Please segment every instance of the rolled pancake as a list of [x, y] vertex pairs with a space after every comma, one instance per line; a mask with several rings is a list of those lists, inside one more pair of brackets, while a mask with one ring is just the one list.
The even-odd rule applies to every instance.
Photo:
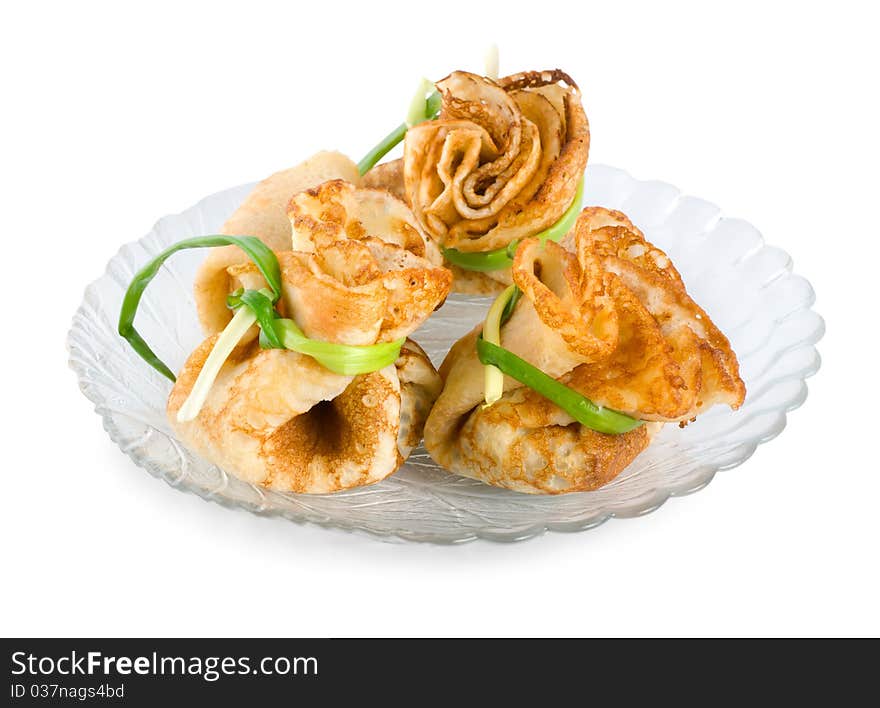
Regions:
[[[639, 414], [642, 419], [685, 423], [717, 403], [737, 409], [745, 398], [746, 389], [739, 373], [739, 364], [727, 338], [708, 315], [688, 294], [681, 276], [667, 255], [645, 239], [644, 235], [623, 213], [598, 207], [591, 207], [583, 210], [574, 230], [562, 242], [562, 247], [575, 254], [579, 261], [597, 263], [604, 272], [619, 315], [620, 327], [627, 330], [621, 334], [612, 360], [616, 367], [610, 370], [606, 364], [586, 364], [575, 370], [576, 385], [587, 390], [596, 401], [615, 409]], [[652, 351], [654, 359], [647, 363], [642, 360]]]
[[[282, 491], [322, 493], [373, 483], [396, 471], [420, 440], [427, 415], [441, 388], [441, 380], [421, 348], [407, 339], [395, 364], [376, 372], [355, 376], [336, 375], [307, 356], [291, 351], [259, 348], [254, 327], [222, 367], [198, 416], [191, 422], [178, 422], [177, 412], [189, 394], [218, 335], [211, 336], [189, 357], [170, 395], [167, 410], [173, 429], [183, 442], [230, 473], [255, 484]], [[406, 338], [444, 301], [451, 285], [451, 273], [414, 252], [426, 253], [426, 241], [394, 243], [397, 232], [385, 234], [389, 241], [361, 233], [350, 239], [343, 228], [331, 237], [320, 218], [314, 221], [310, 252], [288, 251], [277, 253], [281, 274], [281, 296], [276, 307], [282, 316], [293, 318], [306, 336], [316, 340], [349, 345], [367, 345]], [[249, 261], [226, 268], [228, 288], [260, 289], [267, 286], [257, 266]], [[227, 293], [221, 290], [213, 295], [225, 303]]]
[[664, 253], [648, 242], [622, 213], [586, 208], [564, 245], [527, 239], [518, 247], [511, 272], [512, 278], [523, 294], [510, 319], [501, 330], [502, 346], [598, 404], [650, 422], [622, 435], [606, 435], [586, 428], [550, 401], [511, 378], [505, 376], [502, 400], [483, 408], [484, 369], [475, 351], [479, 327], [454, 344], [439, 370], [445, 385], [425, 425], [425, 444], [432, 457], [449, 471], [522, 492], [553, 494], [597, 489], [615, 478], [645, 447], [663, 422], [685, 423], [714, 404], [723, 403], [737, 409], [746, 395], [736, 358], [726, 338], [687, 294], [680, 276]]
[[[426, 354], [408, 338], [395, 364], [368, 374], [345, 376], [329, 371], [310, 357], [289, 350], [260, 349], [255, 325], [223, 365], [198, 416], [192, 422], [178, 422], [176, 413], [188, 396], [218, 335], [208, 337], [186, 362], [168, 400], [168, 417], [180, 440], [227, 471], [250, 482], [278, 490], [311, 493], [331, 492], [382, 480], [398, 468], [421, 439], [424, 424], [443, 383]], [[280, 315], [294, 319], [307, 338], [339, 344], [367, 345], [407, 338], [445, 300], [452, 283], [452, 273], [428, 259], [430, 245], [419, 229], [409, 225], [412, 217], [405, 205], [384, 191], [357, 189], [349, 183], [333, 180], [300, 193], [289, 205], [298, 250], [276, 252], [281, 273], [281, 293], [276, 307]], [[256, 291], [268, 285], [256, 265], [249, 261], [228, 266], [224, 272], [225, 287], [202, 293], [212, 307], [225, 307], [228, 292], [238, 287]]]
[[[360, 179], [356, 164], [340, 153], [323, 151], [318, 153], [297, 166], [277, 172], [260, 182], [226, 222], [219, 233], [226, 235], [243, 236], [247, 235], [256, 236], [274, 251], [291, 250], [291, 226], [287, 214], [287, 205], [292, 195], [331, 179], [343, 179], [356, 184]], [[225, 296], [230, 290], [227, 268], [248, 260], [241, 250], [234, 246], [225, 246], [211, 251], [197, 272], [194, 283], [194, 294], [199, 318], [206, 335], [220, 332], [231, 319], [231, 313], [225, 306]]]
[[199, 416], [193, 422], [177, 423], [176, 413], [188, 395], [217, 335], [206, 339], [185, 364], [168, 400], [168, 415], [176, 434], [194, 451], [243, 480], [272, 490], [306, 493], [327, 493], [377, 482], [396, 471], [419, 442], [427, 415], [442, 383], [427, 356], [413, 341], [407, 340], [396, 363], [377, 372], [353, 377], [335, 375], [307, 356], [285, 350], [261, 350], [255, 341], [237, 349], [222, 369]]
[[[588, 123], [575, 82], [561, 70], [519, 73], [496, 81], [458, 70], [436, 84], [443, 100], [439, 119], [419, 124], [407, 130], [404, 155], [404, 182], [407, 200], [421, 226], [440, 246], [470, 253], [495, 250], [542, 231], [557, 222], [571, 204], [587, 162], [590, 135]], [[494, 283], [479, 287], [478, 281], [511, 282], [507, 270], [471, 274], [454, 284], [455, 291], [478, 292], [495, 289]]]
[[296, 194], [288, 204], [287, 213], [292, 229], [292, 249], [311, 253], [316, 246], [342, 239], [361, 240], [372, 237], [394, 244], [417, 256], [426, 258], [436, 265], [443, 265], [443, 260], [438, 247], [416, 221], [407, 205], [384, 189], [360, 188], [343, 180], [331, 180]]
[[[452, 273], [442, 265], [442, 255], [416, 223], [406, 205], [385, 191], [359, 188], [341, 180], [332, 180], [296, 194], [286, 208], [292, 228], [294, 251], [278, 254], [285, 283], [279, 308], [282, 313], [293, 313], [307, 336], [334, 342], [336, 322], [356, 327], [364, 323], [380, 326], [371, 308], [382, 310], [381, 329], [371, 333], [386, 339], [398, 339], [415, 330], [445, 299], [451, 287]], [[258, 289], [266, 285], [254, 263], [248, 262], [226, 269], [226, 289], [210, 293], [212, 308], [225, 307], [226, 295], [239, 287]], [[371, 341], [349, 341], [342, 338], [341, 343], [363, 344]]]
[[[451, 286], [452, 276], [447, 270], [392, 244], [370, 238], [363, 241], [337, 241], [321, 247], [314, 253], [286, 252], [277, 254], [283, 282], [278, 309], [282, 315], [293, 316], [307, 337], [325, 341], [353, 345], [363, 345], [399, 339], [416, 330], [445, 299]], [[267, 286], [253, 262], [230, 267], [229, 274], [232, 285], [258, 290]]]

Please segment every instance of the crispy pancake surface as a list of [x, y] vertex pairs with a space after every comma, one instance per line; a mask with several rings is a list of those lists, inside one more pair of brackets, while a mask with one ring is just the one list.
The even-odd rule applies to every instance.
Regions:
[[584, 427], [550, 401], [506, 376], [501, 400], [483, 409], [483, 370], [474, 348], [480, 326], [453, 346], [439, 370], [445, 385], [425, 427], [425, 444], [432, 457], [450, 471], [520, 491], [549, 494], [596, 489], [612, 480], [645, 448], [662, 422], [687, 422], [716, 402], [737, 408], [746, 396], [735, 356], [726, 338], [688, 295], [679, 274], [664, 253], [650, 243], [622, 213], [588, 207], [561, 244], [524, 240], [517, 250], [510, 276], [524, 294], [502, 331], [501, 345], [596, 403], [651, 422], [623, 435], [604, 435]]
[[[576, 85], [563, 71], [555, 70], [515, 74], [496, 81], [459, 70], [435, 84], [443, 99], [439, 118], [412, 127], [406, 133], [403, 170], [404, 188], [415, 217], [429, 235], [442, 246], [466, 252], [484, 252], [508, 246], [511, 241], [531, 236], [556, 223], [571, 203], [587, 161], [589, 146], [589, 128]], [[474, 281], [506, 279], [505, 272], [473, 273], [462, 285], [462, 291], [480, 292]]]
[[287, 350], [262, 350], [255, 341], [238, 348], [223, 367], [199, 416], [191, 422], [179, 423], [175, 415], [187, 397], [215, 341], [215, 334], [196, 349], [184, 366], [169, 398], [167, 412], [178, 438], [207, 459], [243, 480], [274, 490], [307, 493], [326, 493], [377, 482], [396, 471], [420, 440], [426, 416], [441, 387], [441, 380], [425, 354], [414, 342], [407, 340], [396, 363], [377, 372], [351, 377], [332, 373], [309, 357]]
[[563, 243], [564, 248], [574, 249], [580, 262], [597, 264], [604, 271], [607, 288], [615, 304], [620, 330], [617, 347], [608, 361], [582, 364], [572, 374], [572, 385], [597, 403], [650, 420], [686, 422], [715, 404], [726, 404], [736, 410], [745, 398], [745, 386], [739, 375], [739, 364], [728, 340], [706, 313], [687, 293], [680, 275], [664, 252], [647, 241], [642, 233], [622, 213], [594, 207], [584, 210], [575, 227]]
[[417, 256], [423, 257], [438, 265], [444, 264], [438, 247], [422, 229], [405, 203], [386, 190], [370, 188], [359, 188], [345, 180], [330, 180], [294, 195], [287, 206], [287, 213], [292, 229], [292, 250], [312, 253], [316, 247], [340, 240], [362, 241], [371, 237], [396, 245]]
[[[260, 349], [254, 326], [222, 367], [198, 416], [191, 422], [178, 422], [177, 412], [189, 394], [218, 335], [209, 336], [187, 361], [170, 395], [167, 411], [176, 435], [200, 454], [242, 479], [276, 490], [310, 493], [332, 492], [381, 480], [398, 468], [421, 439], [424, 422], [443, 384], [426, 354], [408, 338], [396, 362], [376, 372], [354, 376], [336, 375], [307, 356], [289, 350]], [[283, 286], [277, 311], [295, 320], [308, 338], [345, 345], [367, 345], [406, 338], [446, 299], [453, 275], [442, 266], [435, 246], [433, 263], [429, 242], [415, 225], [406, 206], [385, 191], [356, 188], [347, 182], [332, 180], [300, 192], [288, 205], [294, 244], [302, 249], [277, 252]], [[240, 287], [257, 290], [267, 286], [258, 268], [249, 261], [226, 266], [222, 286], [202, 292], [204, 306], [211, 308], [225, 307], [226, 295]]]
[[[256, 236], [274, 251], [290, 250], [292, 246], [290, 221], [287, 215], [287, 205], [293, 195], [303, 190], [333, 179], [343, 179], [356, 184], [360, 180], [356, 164], [340, 152], [320, 152], [296, 166], [276, 173], [261, 181], [226, 222], [221, 230], [222, 234], [234, 236]], [[206, 335], [220, 332], [231, 319], [231, 313], [225, 306], [225, 296], [230, 290], [227, 269], [231, 266], [249, 261], [247, 256], [234, 245], [211, 250], [195, 276], [194, 293], [199, 318]]]

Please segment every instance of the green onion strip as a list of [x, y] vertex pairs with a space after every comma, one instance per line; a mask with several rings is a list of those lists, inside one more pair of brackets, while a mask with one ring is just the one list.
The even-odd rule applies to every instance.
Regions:
[[622, 413], [599, 406], [571, 388], [553, 378], [500, 345], [500, 328], [510, 316], [522, 292], [512, 284], [500, 294], [491, 307], [485, 321], [483, 331], [476, 343], [478, 358], [485, 368], [484, 391], [485, 407], [492, 405], [503, 396], [503, 376], [507, 375], [540, 394], [561, 408], [579, 423], [600, 433], [613, 434], [626, 433], [640, 426], [643, 422]]
[[224, 363], [246, 333], [257, 321], [255, 313], [249, 307], [241, 307], [217, 339], [204, 363], [188, 396], [177, 412], [177, 421], [182, 422], [187, 422], [195, 419], [206, 401], [209, 392]]
[[358, 173], [362, 176], [375, 166], [384, 156], [403, 140], [408, 129], [422, 122], [435, 119], [439, 113], [441, 102], [440, 94], [435, 91], [426, 97], [424, 96], [433, 84], [427, 79], [422, 79], [410, 105], [405, 121], [395, 128], [362, 158], [358, 165]]
[[233, 245], [240, 247], [255, 264], [269, 285], [269, 289], [238, 291], [227, 297], [227, 305], [236, 312], [233, 318], [216, 340], [187, 399], [178, 411], [178, 421], [192, 420], [197, 416], [223, 364], [253, 324], [260, 326], [260, 343], [263, 348], [286, 348], [309, 356], [334, 373], [350, 376], [377, 371], [395, 362], [406, 338], [370, 345], [347, 345], [318, 341], [306, 337], [293, 320], [280, 318], [274, 307], [281, 295], [281, 271], [276, 255], [255, 236], [207, 236], [184, 240], [160, 253], [135, 275], [124, 296], [117, 331], [146, 362], [173, 382], [176, 377], [146, 343], [134, 327], [134, 320], [144, 291], [167, 259], [176, 252], [188, 249]]
[[234, 245], [242, 249], [256, 265], [271, 288], [274, 302], [281, 295], [281, 278], [280, 267], [274, 253], [256, 237], [250, 236], [237, 237], [217, 235], [186, 239], [170, 247], [155, 257], [135, 275], [124, 296], [118, 324], [118, 332], [146, 362], [172, 382], [176, 380], [174, 374], [158, 357], [146, 343], [134, 327], [134, 319], [144, 291], [170, 256], [179, 251], [200, 248]]
[[619, 434], [628, 432], [640, 426], [643, 422], [619, 412], [599, 406], [577, 392], [546, 374], [511, 352], [480, 338], [477, 342], [477, 353], [482, 364], [497, 367], [505, 374], [534, 390], [561, 408], [578, 422], [600, 433]]
[[[503, 270], [511, 267], [516, 250], [519, 244], [519, 240], [514, 240], [508, 246], [486, 252], [463, 252], [453, 248], [446, 248], [442, 249], [443, 254], [447, 261], [465, 270], [484, 272]], [[584, 188], [584, 177], [579, 180], [576, 192], [571, 204], [556, 223], [535, 235], [543, 244], [549, 241], [557, 242], [568, 233], [574, 224], [580, 212]]]
[[311, 339], [305, 336], [293, 320], [287, 319], [276, 319], [275, 327], [280, 336], [284, 348], [310, 356], [332, 372], [342, 375], [350, 376], [374, 372], [394, 363], [398, 358], [406, 338], [370, 345], [350, 345], [330, 343]]
[[[518, 289], [515, 285], [510, 285], [496, 298], [489, 310], [483, 328], [482, 337], [492, 344], [500, 347], [500, 329], [503, 316]], [[484, 394], [485, 402], [484, 407], [490, 406], [502, 397], [504, 380], [502, 370], [491, 364], [486, 364], [484, 368]]]

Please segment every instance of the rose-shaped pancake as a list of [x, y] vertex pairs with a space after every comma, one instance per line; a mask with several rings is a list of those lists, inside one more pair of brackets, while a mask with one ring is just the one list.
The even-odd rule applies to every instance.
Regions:
[[312, 252], [316, 246], [342, 239], [360, 240], [372, 236], [401, 247], [414, 255], [426, 258], [437, 266], [444, 263], [436, 244], [428, 238], [405, 203], [384, 189], [360, 188], [343, 180], [332, 180], [293, 195], [287, 207], [287, 214], [292, 228], [292, 250]]
[[[725, 403], [735, 409], [744, 401], [745, 387], [740, 377], [738, 363], [727, 339], [702, 308], [689, 297], [680, 275], [666, 254], [648, 241], [623, 213], [593, 206], [584, 210], [575, 228], [562, 243], [563, 247], [576, 251], [581, 262], [594, 261], [605, 271], [623, 327], [629, 328], [622, 336], [610, 364], [580, 366], [574, 373], [577, 383], [596, 402], [624, 412], [638, 412], [641, 419], [686, 422], [713, 405]], [[647, 350], [656, 343], [658, 350], [655, 365], [644, 364], [642, 346]], [[648, 385], [645, 375], [658, 375], [662, 368], [663, 384]]]
[[[385, 264], [383, 279], [385, 289], [390, 296], [387, 323], [395, 316], [402, 317], [401, 310], [417, 300], [425, 300], [439, 307], [449, 290], [452, 275], [442, 264], [438, 249], [425, 235], [404, 203], [382, 190], [358, 188], [343, 180], [330, 180], [320, 184], [305, 186], [291, 195], [283, 210], [288, 232], [285, 248], [272, 250], [292, 250], [300, 252], [314, 252], [317, 246], [325, 247], [342, 241], [361, 242], [367, 245], [373, 260]], [[209, 255], [196, 277], [195, 298], [202, 323], [214, 323], [207, 333], [221, 331], [231, 317], [225, 297], [243, 284], [239, 279], [240, 271], [229, 268], [241, 263], [254, 270], [240, 250], [221, 248], [218, 256]], [[332, 253], [347, 247], [339, 245]], [[330, 258], [330, 250], [321, 257]]]
[[[482, 253], [506, 247], [512, 242], [534, 235], [555, 224], [572, 203], [587, 160], [589, 145], [589, 128], [576, 85], [563, 71], [557, 70], [516, 74], [496, 81], [458, 70], [436, 84], [443, 100], [439, 119], [421, 123], [407, 130], [404, 157], [404, 187], [412, 212], [427, 233], [443, 247], [466, 253]], [[509, 272], [466, 273], [456, 269], [456, 291], [483, 292], [497, 289], [496, 283], [509, 283]]]
[[[339, 152], [319, 152], [297, 166], [277, 172], [260, 182], [225, 223], [220, 233], [233, 236], [256, 236], [274, 251], [285, 251], [292, 249], [291, 226], [287, 214], [287, 205], [293, 195], [303, 190], [333, 179], [343, 179], [356, 183], [360, 180], [356, 164]], [[211, 251], [197, 272], [194, 284], [194, 292], [199, 318], [206, 335], [220, 332], [229, 322], [232, 313], [222, 304], [226, 294], [230, 291], [227, 267], [248, 261], [247, 256], [235, 246], [225, 246]]]
[[662, 422], [686, 422], [717, 402], [739, 407], [746, 393], [730, 343], [686, 292], [682, 280], [665, 254], [648, 242], [623, 214], [595, 208], [585, 210], [563, 244], [527, 239], [518, 247], [510, 275], [523, 294], [501, 333], [501, 346], [604, 408], [616, 410], [648, 423], [620, 435], [601, 434], [582, 425], [551, 401], [509, 377], [504, 377], [504, 393], [498, 402], [483, 408], [484, 368], [478, 358], [475, 346], [480, 327], [455, 344], [440, 369], [445, 385], [425, 426], [425, 444], [432, 457], [450, 471], [520, 491], [549, 494], [593, 490], [614, 479], [647, 445]]
[[[379, 481], [395, 471], [418, 443], [426, 416], [440, 388], [440, 379], [422, 349], [407, 339], [395, 364], [372, 373], [350, 376], [333, 373], [308, 356], [284, 349], [261, 349], [253, 331], [225, 362], [195, 420], [179, 422], [176, 414], [189, 395], [218, 335], [210, 337], [189, 357], [169, 397], [168, 416], [178, 437], [203, 456], [246, 481], [277, 490], [311, 493], [329, 492]], [[317, 246], [311, 253], [289, 251], [277, 254], [282, 276], [281, 296], [277, 308], [282, 315], [293, 318], [307, 337], [336, 344], [367, 345], [404, 338], [423, 322], [445, 297], [452, 279], [448, 272], [396, 245], [370, 237], [360, 240], [340, 240]], [[266, 283], [255, 265], [248, 263], [228, 267], [229, 286], [260, 290]], [[402, 278], [410, 289], [400, 288]]]

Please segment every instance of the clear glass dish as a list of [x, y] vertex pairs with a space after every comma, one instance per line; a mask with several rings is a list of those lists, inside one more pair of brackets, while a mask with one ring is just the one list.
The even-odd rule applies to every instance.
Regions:
[[[824, 332], [823, 320], [810, 309], [815, 295], [806, 279], [793, 274], [789, 255], [765, 244], [759, 231], [743, 220], [723, 218], [717, 205], [682, 194], [668, 183], [636, 180], [622, 170], [599, 165], [587, 169], [585, 203], [620, 209], [672, 258], [690, 292], [730, 339], [739, 359], [749, 395], [739, 412], [716, 407], [683, 430], [667, 425], [651, 446], [612, 483], [598, 491], [550, 497], [519, 494], [446, 473], [419, 447], [398, 473], [376, 485], [324, 496], [277, 493], [246, 484], [198, 457], [173, 437], [164, 414], [170, 383], [142, 361], [115, 332], [122, 295], [135, 272], [152, 256], [184, 237], [215, 233], [253, 186], [245, 184], [208, 197], [181, 214], [163, 217], [146, 237], [122, 247], [103, 276], [88, 287], [68, 336], [70, 362], [84, 394], [93, 402], [109, 435], [139, 466], [171, 485], [227, 506], [394, 539], [446, 543], [483, 539], [514, 542], [548, 531], [579, 531], [597, 526], [609, 518], [637, 516], [658, 508], [668, 497], [689, 494], [707, 485], [717, 471], [735, 467], [785, 428], [787, 413], [803, 403], [807, 394], [805, 379], [817, 371], [821, 361], [814, 346]], [[184, 251], [172, 257], [145, 293], [137, 326], [160, 357], [176, 370], [202, 338], [191, 292], [194, 273], [205, 251]], [[488, 300], [454, 295], [414, 336], [438, 365], [452, 343], [483, 317]]]

